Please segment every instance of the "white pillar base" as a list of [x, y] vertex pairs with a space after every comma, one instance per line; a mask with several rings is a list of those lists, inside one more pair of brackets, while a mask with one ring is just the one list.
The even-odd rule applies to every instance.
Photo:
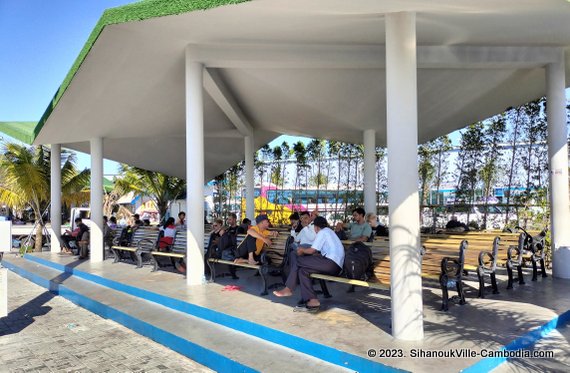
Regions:
[[51, 204], [50, 208], [51, 232], [51, 246], [50, 248], [51, 252], [57, 253], [61, 251], [61, 173], [61, 144], [52, 144], [50, 156], [51, 157], [50, 174], [51, 172], [50, 187]]
[[553, 276], [557, 278], [566, 279], [570, 279], [570, 247], [566, 246], [564, 246], [553, 249], [553, 259], [552, 263], [553, 267]]
[[90, 239], [90, 261], [94, 263], [104, 261], [103, 222], [103, 138], [96, 138], [90, 140], [91, 162], [91, 191], [90, 210], [91, 214]]

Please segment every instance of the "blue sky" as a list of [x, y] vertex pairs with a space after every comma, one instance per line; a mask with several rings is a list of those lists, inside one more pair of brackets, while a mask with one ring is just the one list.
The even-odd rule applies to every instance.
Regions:
[[[56, 91], [59, 87], [105, 9], [135, 2], [130, 0], [0, 0], [0, 50], [2, 54], [0, 61], [0, 121], [35, 121], [39, 120]], [[78, 162], [81, 169], [90, 167], [90, 158], [88, 154], [78, 153]], [[117, 170], [117, 163], [105, 160], [105, 174], [115, 174]], [[273, 146], [283, 141], [296, 142], [301, 138], [290, 136], [285, 136], [276, 140]]]
[[[51, 99], [62, 82], [101, 15], [105, 9], [133, 2], [132, 0], [21, 0], [0, 0], [0, 121], [36, 121], [40, 119]], [[90, 166], [90, 157], [83, 153], [78, 155], [80, 169]], [[116, 173], [116, 163], [105, 161], [105, 173]]]
[[[104, 10], [110, 8], [134, 2], [127, 0], [0, 0], [0, 121], [37, 121], [42, 115], [51, 99], [63, 80]], [[89, 155], [78, 153], [79, 168], [89, 167]], [[271, 146], [279, 144], [284, 140], [291, 143], [298, 141], [299, 137], [283, 136], [272, 142]], [[105, 174], [116, 173], [117, 163], [105, 161]]]

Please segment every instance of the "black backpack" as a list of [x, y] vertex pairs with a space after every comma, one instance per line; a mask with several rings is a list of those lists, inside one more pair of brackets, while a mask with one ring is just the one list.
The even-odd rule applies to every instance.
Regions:
[[131, 226], [126, 226], [128, 227], [123, 228], [119, 237], [119, 246], [130, 246], [132, 240], [133, 232], [134, 232]]
[[370, 247], [361, 242], [355, 242], [350, 245], [346, 251], [343, 268], [344, 275], [350, 279], [362, 280], [366, 281], [373, 276], [373, 259]]

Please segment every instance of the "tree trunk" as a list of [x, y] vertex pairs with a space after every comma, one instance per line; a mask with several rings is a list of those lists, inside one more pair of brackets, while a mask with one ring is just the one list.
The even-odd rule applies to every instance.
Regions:
[[507, 189], [506, 211], [505, 216], [505, 224], [508, 225], [509, 223], [509, 214], [511, 191], [512, 182], [514, 171], [514, 167], [516, 156], [516, 146], [518, 134], [519, 121], [520, 117], [520, 109], [517, 109], [517, 113], [515, 121], [515, 125], [513, 137], [511, 162], [508, 182]]
[[37, 224], [35, 238], [35, 242], [34, 251], [37, 252], [42, 252], [43, 242], [43, 222], [40, 220], [41, 221], [37, 221]]

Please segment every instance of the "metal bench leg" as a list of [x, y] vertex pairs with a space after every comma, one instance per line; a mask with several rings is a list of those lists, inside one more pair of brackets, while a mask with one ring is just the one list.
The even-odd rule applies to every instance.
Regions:
[[119, 250], [117, 250], [113, 248], [111, 249], [114, 255], [114, 258], [113, 263], [115, 263], [119, 262], [120, 258]]
[[465, 299], [463, 288], [462, 279], [457, 279], [456, 286], [458, 294], [460, 299], [459, 304], [462, 305], [466, 304], [467, 303]]
[[447, 284], [448, 280], [447, 275], [442, 274], [441, 276], [440, 274], [440, 284], [442, 292], [442, 303], [441, 310], [446, 311], [448, 311], [448, 307], [449, 299]]
[[324, 298], [331, 298], [332, 296], [329, 291], [325, 280], [321, 279], [319, 279], [319, 284], [321, 288], [322, 293]]
[[523, 265], [518, 265], [517, 267], [518, 277], [519, 285], [524, 285], [525, 283], [523, 275], [522, 266]]
[[212, 262], [210, 266], [210, 282], [215, 282], [216, 275], [215, 266], [215, 262]]
[[215, 271], [213, 267], [214, 267], [214, 263], [213, 263], [208, 259], [207, 258], [206, 263], [209, 269], [210, 275], [209, 283], [210, 282], [214, 282], [213, 277], [214, 279], [214, 271]]
[[143, 264], [142, 263], [142, 251], [141, 253], [138, 249], [135, 253], [136, 259], [136, 264], [137, 262], [136, 268], [142, 268]]
[[540, 258], [540, 263], [541, 267], [542, 277], [544, 278], [548, 277], [546, 271], [545, 265], [545, 261], [544, 258]]
[[533, 253], [532, 259], [531, 257], [532, 266], [532, 270], [533, 272], [531, 281], [537, 281], [537, 274], [538, 270], [537, 269], [537, 261]]
[[513, 287], [513, 275], [512, 264], [509, 262], [507, 262], [507, 270], [508, 278], [507, 289], [512, 289]]
[[153, 267], [154, 268], [150, 271], [152, 272], [154, 272], [158, 271], [159, 267], [159, 265], [157, 260], [151, 253], [151, 263]]
[[477, 273], [479, 284], [478, 297], [481, 298], [485, 298], [485, 277], [484, 279], [485, 274], [484, 270], [482, 267], [478, 267], [477, 269]]
[[236, 267], [232, 265], [228, 265], [229, 272], [232, 278], [232, 279], [237, 280], [240, 278], [236, 275]]
[[268, 266], [264, 264], [265, 265], [261, 265], [259, 269], [259, 273], [262, 279], [263, 283], [263, 290], [261, 294], [260, 295], [264, 296], [268, 295], [267, 281], [266, 276], [268, 272]]
[[498, 286], [497, 285], [496, 276], [495, 272], [492, 272], [490, 275], [493, 292], [493, 294], [499, 294]]

